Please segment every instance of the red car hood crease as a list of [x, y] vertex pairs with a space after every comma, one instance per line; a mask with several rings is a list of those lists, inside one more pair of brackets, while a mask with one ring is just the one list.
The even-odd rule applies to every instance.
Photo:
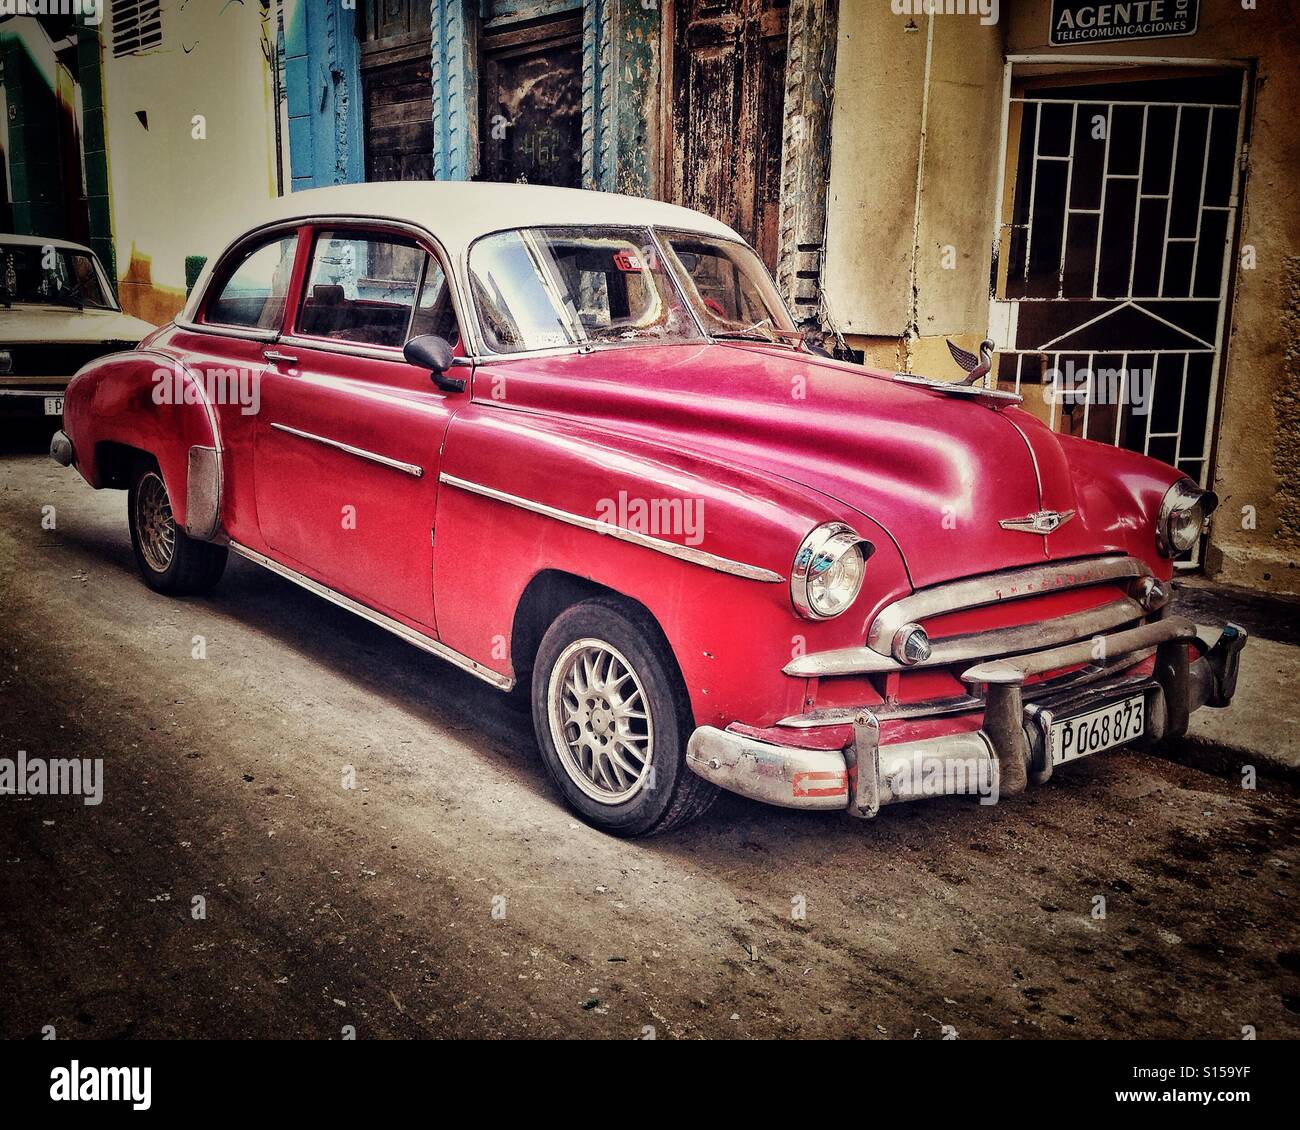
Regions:
[[[878, 523], [896, 544], [914, 587], [1051, 559], [1114, 551], [1116, 543], [1105, 533], [1089, 534], [1065, 456], [1054, 434], [1035, 418], [1017, 409], [1001, 409], [892, 382], [888, 373], [780, 349], [732, 345], [637, 347], [635, 369], [624, 368], [616, 351], [605, 352], [602, 370], [583, 369], [578, 380], [565, 373], [564, 410], [569, 416], [597, 421], [605, 434], [622, 431], [695, 456], [704, 454], [810, 489]], [[1071, 521], [1051, 537], [1001, 528], [1001, 520], [1025, 517], [1043, 508], [1076, 511]], [[573, 361], [568, 358], [554, 366], [565, 371]], [[527, 407], [554, 409], [544, 400]]]

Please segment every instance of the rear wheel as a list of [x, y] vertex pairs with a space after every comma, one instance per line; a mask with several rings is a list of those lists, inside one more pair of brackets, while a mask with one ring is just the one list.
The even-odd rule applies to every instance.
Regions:
[[595, 598], [569, 608], [554, 621], [542, 639], [534, 667], [532, 701], [535, 732], [545, 765], [570, 805], [588, 822], [613, 834], [630, 836], [663, 832], [701, 815], [716, 796], [717, 788], [690, 771], [685, 762], [685, 748], [693, 727], [689, 701], [674, 659], [653, 621], [641, 610], [611, 598]]
[[138, 567], [145, 582], [156, 591], [177, 595], [206, 593], [215, 586], [223, 573], [227, 557], [227, 548], [190, 538], [176, 524], [165, 482], [155, 462], [149, 460], [139, 463], [128, 492], [128, 513], [132, 545]]

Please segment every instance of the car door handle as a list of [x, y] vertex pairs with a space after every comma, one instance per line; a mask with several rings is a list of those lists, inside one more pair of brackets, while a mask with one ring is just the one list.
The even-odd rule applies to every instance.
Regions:
[[290, 355], [274, 350], [264, 350], [263, 355], [264, 359], [268, 362], [277, 364], [296, 365], [298, 360], [296, 356]]

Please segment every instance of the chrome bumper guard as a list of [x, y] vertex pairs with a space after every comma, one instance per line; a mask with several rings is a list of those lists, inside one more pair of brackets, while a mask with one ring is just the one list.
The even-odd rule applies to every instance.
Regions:
[[[760, 801], [790, 808], [849, 811], [854, 816], [872, 817], [883, 805], [938, 795], [978, 795], [984, 804], [1024, 790], [1029, 779], [1043, 784], [1053, 773], [1047, 738], [1054, 718], [1098, 708], [1140, 692], [1145, 697], [1144, 744], [1184, 734], [1192, 711], [1202, 706], [1227, 707], [1235, 692], [1240, 652], [1247, 640], [1246, 630], [1230, 623], [1207, 648], [1195, 623], [1176, 616], [1110, 635], [1029, 654], [980, 663], [963, 673], [964, 682], [985, 688], [983, 728], [925, 740], [881, 745], [879, 720], [865, 707], [853, 717], [853, 740], [842, 750], [802, 749], [707, 726], [695, 730], [688, 744], [687, 763], [694, 772], [723, 788]], [[1155, 669], [1151, 677], [1117, 677], [1060, 688], [1036, 687], [1033, 701], [1026, 703], [1024, 689], [1027, 678], [1104, 657], [1109, 662], [1155, 649]]]
[[64, 431], [60, 429], [55, 432], [51, 440], [50, 449], [51, 458], [58, 463], [66, 467], [72, 465], [74, 458], [74, 453], [71, 441]]

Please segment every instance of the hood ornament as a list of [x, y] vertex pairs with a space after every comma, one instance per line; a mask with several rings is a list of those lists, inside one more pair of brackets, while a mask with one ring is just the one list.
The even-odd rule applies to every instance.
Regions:
[[956, 362], [968, 375], [958, 383], [962, 385], [972, 385], [983, 378], [990, 371], [995, 344], [993, 340], [987, 338], [980, 342], [978, 357], [955, 345], [950, 339], [946, 341], [950, 354]]
[[1058, 529], [1076, 515], [1074, 510], [1060, 511], [1042, 510], [1020, 518], [1002, 520], [998, 523], [1002, 528], [1046, 536]]
[[994, 343], [990, 338], [981, 341], [979, 358], [955, 345], [951, 340], [947, 341], [948, 348], [955, 361], [968, 375], [960, 381], [934, 379], [903, 372], [895, 372], [892, 379], [897, 382], [921, 386], [949, 396], [968, 397], [995, 408], [1023, 402], [1020, 394], [995, 388], [986, 388], [977, 383], [990, 372]]

